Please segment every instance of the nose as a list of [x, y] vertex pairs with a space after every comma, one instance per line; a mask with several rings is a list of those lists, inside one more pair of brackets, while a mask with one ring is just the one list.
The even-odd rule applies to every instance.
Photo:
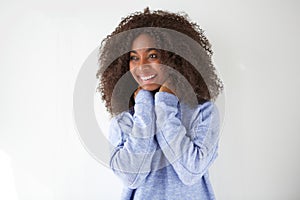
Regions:
[[138, 64], [138, 68], [141, 70], [146, 69], [150, 67], [150, 63], [146, 56], [141, 56]]

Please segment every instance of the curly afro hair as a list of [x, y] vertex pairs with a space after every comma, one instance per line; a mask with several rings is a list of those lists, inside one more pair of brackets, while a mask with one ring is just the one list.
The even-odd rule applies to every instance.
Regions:
[[[148, 7], [142, 12], [135, 12], [122, 19], [113, 32], [102, 41], [99, 51], [99, 63], [100, 67], [96, 75], [99, 80], [97, 91], [101, 93], [104, 102], [107, 109], [112, 116], [133, 108], [134, 105], [133, 90], [128, 88], [137, 88], [138, 86], [131, 74], [129, 70], [130, 49], [133, 41], [137, 36], [143, 33], [150, 35], [154, 39], [157, 46], [162, 55], [162, 64], [170, 67], [178, 72], [186, 79], [193, 89], [193, 95], [196, 95], [197, 105], [209, 101], [214, 101], [223, 89], [223, 83], [217, 75], [215, 67], [213, 66], [211, 58], [213, 53], [211, 46], [203, 31], [197, 24], [190, 21], [187, 14], [183, 13], [172, 13], [167, 11], [157, 10], [151, 12]], [[127, 86], [122, 89], [116, 87], [121, 78], [126, 76]], [[176, 84], [183, 94], [186, 87], [179, 85], [183, 83], [177, 79]], [[188, 95], [186, 98], [187, 102], [191, 99]]]

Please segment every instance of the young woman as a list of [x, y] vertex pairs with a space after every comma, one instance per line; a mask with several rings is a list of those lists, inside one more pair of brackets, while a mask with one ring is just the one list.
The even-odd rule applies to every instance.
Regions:
[[109, 137], [111, 144], [110, 166], [116, 175], [120, 177], [125, 185], [122, 196], [122, 200], [152, 200], [156, 199], [167, 200], [197, 200], [216, 199], [209, 179], [208, 170], [217, 156], [220, 121], [218, 111], [213, 102], [223, 89], [223, 85], [216, 73], [211, 60], [212, 53], [211, 46], [209, 42], [198, 25], [191, 22], [186, 15], [159, 10], [151, 12], [147, 7], [143, 12], [136, 12], [123, 19], [113, 33], [104, 39], [101, 46], [99, 59], [100, 67], [97, 76], [100, 80], [98, 89], [101, 93], [106, 106], [112, 117], [109, 133]]

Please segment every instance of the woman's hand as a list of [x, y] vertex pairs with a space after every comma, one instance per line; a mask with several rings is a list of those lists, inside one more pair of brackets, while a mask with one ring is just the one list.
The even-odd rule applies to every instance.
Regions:
[[176, 95], [175, 84], [174, 84], [172, 79], [170, 77], [163, 83], [164, 84], [160, 87], [159, 92], [167, 92], [171, 94]]
[[135, 90], [134, 95], [134, 99], [135, 99], [138, 93], [142, 88], [141, 86], [137, 86], [139, 87]]

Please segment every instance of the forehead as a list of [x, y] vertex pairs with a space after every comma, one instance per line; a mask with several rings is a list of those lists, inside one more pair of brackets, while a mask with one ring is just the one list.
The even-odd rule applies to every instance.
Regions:
[[150, 48], [155, 48], [155, 42], [153, 38], [147, 34], [141, 34], [136, 38], [134, 39], [132, 45], [131, 49], [134, 50]]

